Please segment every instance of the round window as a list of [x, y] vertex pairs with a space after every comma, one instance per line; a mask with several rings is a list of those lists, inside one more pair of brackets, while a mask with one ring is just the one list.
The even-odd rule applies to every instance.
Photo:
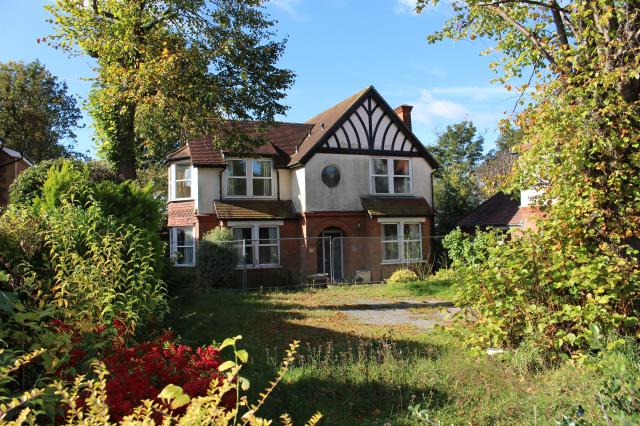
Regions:
[[324, 167], [321, 174], [321, 178], [323, 182], [327, 187], [332, 188], [336, 187], [340, 181], [340, 170], [336, 166], [331, 165]]

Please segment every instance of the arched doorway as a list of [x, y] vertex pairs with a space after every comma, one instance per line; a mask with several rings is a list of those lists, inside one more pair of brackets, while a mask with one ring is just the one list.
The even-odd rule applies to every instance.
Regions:
[[320, 233], [318, 241], [317, 256], [317, 267], [318, 273], [326, 274], [334, 281], [343, 281], [343, 240], [344, 234], [339, 228], [328, 228]]

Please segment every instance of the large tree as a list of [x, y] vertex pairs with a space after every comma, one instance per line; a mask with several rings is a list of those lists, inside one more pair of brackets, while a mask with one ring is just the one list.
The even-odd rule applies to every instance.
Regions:
[[483, 157], [483, 138], [477, 134], [477, 130], [471, 121], [463, 121], [463, 122], [447, 126], [446, 130], [438, 135], [436, 144], [428, 148], [438, 160], [441, 166], [434, 174], [434, 202], [436, 209], [436, 234], [445, 235], [455, 227], [457, 223], [464, 215], [477, 206], [480, 201], [479, 189], [475, 175], [476, 168]]
[[[493, 66], [506, 84], [513, 77], [529, 76], [531, 82], [520, 86], [520, 90], [530, 90], [529, 102], [516, 118], [524, 133], [515, 172], [520, 188], [533, 187], [541, 190], [540, 203], [548, 215], [540, 224], [540, 232], [528, 234], [491, 254], [495, 262], [478, 270], [492, 273], [493, 277], [481, 276], [475, 293], [467, 293], [466, 305], [484, 321], [475, 325], [484, 329], [483, 343], [502, 344], [518, 343], [527, 334], [567, 353], [579, 348], [588, 347], [598, 328], [624, 334], [640, 335], [638, 316], [640, 309], [640, 266], [638, 249], [640, 238], [640, 60], [640, 0], [453, 0], [454, 16], [429, 40], [475, 38], [481, 37], [500, 58]], [[419, 0], [419, 8], [441, 2], [437, 0]]]
[[237, 132], [226, 132], [228, 126], [219, 125], [223, 119], [253, 119], [268, 122], [287, 109], [279, 102], [294, 79], [292, 72], [276, 67], [285, 47], [284, 41], [274, 41], [273, 23], [265, 14], [261, 0], [58, 0], [48, 7], [57, 33], [52, 38], [54, 45], [70, 52], [81, 52], [96, 59], [96, 76], [88, 104], [102, 152], [117, 165], [119, 172], [126, 178], [135, 178], [136, 168], [148, 162], [159, 162], [186, 135], [213, 134], [218, 144], [224, 143], [226, 148], [237, 151], [247, 150], [247, 137]]
[[76, 136], [74, 132], [82, 116], [75, 98], [68, 93], [67, 85], [49, 72], [39, 61], [29, 63], [17, 62], [0, 63], [0, 138], [6, 146], [20, 151], [34, 161], [39, 161], [55, 158], [76, 156], [73, 147]]

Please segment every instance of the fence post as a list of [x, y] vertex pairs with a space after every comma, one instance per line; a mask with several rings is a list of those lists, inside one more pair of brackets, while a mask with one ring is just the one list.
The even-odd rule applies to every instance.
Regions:
[[242, 239], [242, 260], [243, 258], [242, 265], [242, 286], [243, 290], [247, 290], [247, 280], [246, 249], [246, 239]]
[[333, 284], [334, 282], [334, 269], [333, 248], [333, 240], [331, 237], [327, 237], [329, 240], [329, 253], [330, 273], [330, 283]]

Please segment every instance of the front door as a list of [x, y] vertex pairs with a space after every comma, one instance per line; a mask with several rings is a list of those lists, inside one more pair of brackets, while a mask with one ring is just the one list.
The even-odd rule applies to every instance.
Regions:
[[343, 277], [342, 232], [337, 229], [328, 229], [320, 233], [320, 238], [318, 242], [318, 249], [317, 253], [318, 257], [318, 272], [326, 274], [334, 281], [342, 281]]

